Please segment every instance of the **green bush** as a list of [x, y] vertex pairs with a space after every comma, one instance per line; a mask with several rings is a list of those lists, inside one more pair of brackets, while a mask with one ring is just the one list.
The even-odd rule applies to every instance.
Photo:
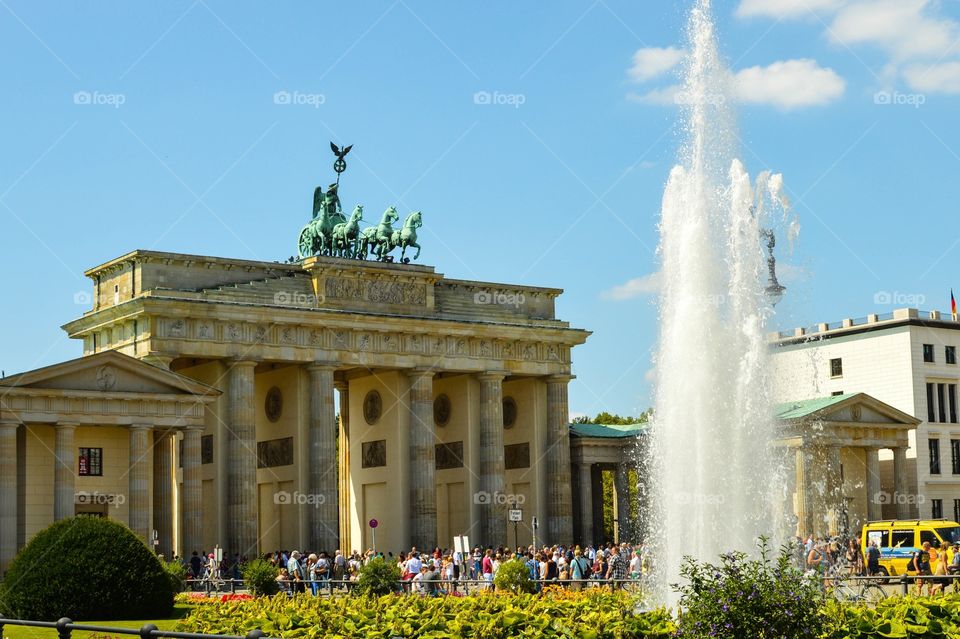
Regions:
[[163, 562], [163, 565], [171, 584], [172, 589], [176, 593], [183, 591], [186, 585], [187, 569], [183, 564], [178, 561], [170, 561], [168, 562]]
[[82, 516], [61, 520], [41, 531], [16, 555], [7, 572], [0, 597], [0, 612], [1, 616], [40, 620], [56, 620], [62, 617], [84, 620], [123, 619], [154, 619], [167, 617], [173, 610], [174, 591], [169, 574], [154, 553], [128, 527], [105, 518]]
[[254, 595], [265, 595], [270, 596], [279, 592], [279, 585], [276, 579], [279, 573], [279, 569], [273, 564], [263, 559], [256, 559], [242, 566], [241, 575]]
[[746, 637], [788, 639], [821, 637], [825, 622], [822, 610], [823, 598], [818, 581], [801, 573], [793, 564], [792, 554], [787, 547], [782, 548], [776, 560], [771, 559], [771, 551], [765, 538], [760, 538], [760, 559], [751, 559], [743, 552], [732, 552], [721, 555], [719, 564], [701, 563], [687, 556], [681, 568], [681, 575], [685, 583], [673, 587], [681, 594], [677, 637], [685, 639], [742, 639]]
[[494, 585], [498, 591], [507, 591], [516, 594], [536, 592], [535, 583], [530, 579], [529, 570], [523, 561], [518, 559], [512, 559], [502, 563], [499, 568], [494, 578]]
[[376, 557], [360, 568], [357, 584], [355, 590], [357, 594], [378, 596], [388, 594], [397, 590], [397, 583], [401, 577], [400, 569], [397, 563], [388, 561], [380, 557]]

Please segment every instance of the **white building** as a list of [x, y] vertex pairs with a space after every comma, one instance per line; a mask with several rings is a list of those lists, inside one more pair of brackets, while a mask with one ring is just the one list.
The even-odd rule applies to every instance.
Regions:
[[[909, 513], [910, 517], [960, 519], [960, 429], [957, 394], [960, 372], [956, 352], [960, 337], [960, 323], [946, 314], [908, 309], [899, 309], [894, 312], [771, 334], [775, 382], [775, 401], [786, 402], [845, 394], [866, 393], [920, 420], [920, 424], [911, 434], [905, 462], [908, 470], [907, 495], [895, 490], [893, 478], [893, 450], [880, 450], [881, 492], [877, 497], [882, 504], [883, 518], [890, 518]], [[849, 469], [853, 475], [862, 469]]]

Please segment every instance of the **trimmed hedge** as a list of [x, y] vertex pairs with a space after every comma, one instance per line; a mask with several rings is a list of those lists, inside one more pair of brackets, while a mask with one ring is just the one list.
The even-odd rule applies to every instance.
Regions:
[[174, 591], [171, 576], [151, 550], [128, 527], [105, 518], [78, 516], [59, 521], [38, 533], [15, 557], [0, 588], [0, 612], [4, 616], [38, 620], [56, 620], [65, 616], [75, 620], [163, 619], [173, 611]]

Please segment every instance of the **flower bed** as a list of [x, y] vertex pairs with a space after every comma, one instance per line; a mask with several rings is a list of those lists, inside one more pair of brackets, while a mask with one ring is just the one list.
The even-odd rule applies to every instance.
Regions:
[[471, 637], [493, 639], [521, 636], [533, 639], [544, 637], [573, 637], [585, 639], [626, 639], [641, 638], [666, 639], [675, 632], [675, 626], [664, 609], [634, 614], [634, 599], [626, 594], [599, 590], [565, 597], [485, 594], [467, 597], [425, 597], [402, 595], [361, 597], [318, 598], [307, 595], [220, 601], [197, 607], [177, 625], [179, 631], [242, 635], [257, 627], [272, 637], [302, 637], [313, 639], [344, 637], [381, 638], [398, 637]]

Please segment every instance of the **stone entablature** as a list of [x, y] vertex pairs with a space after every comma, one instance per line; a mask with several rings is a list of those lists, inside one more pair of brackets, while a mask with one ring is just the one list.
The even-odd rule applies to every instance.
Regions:
[[[396, 368], [435, 367], [438, 358], [444, 358], [443, 369], [470, 372], [501, 369], [514, 374], [539, 375], [569, 373], [571, 347], [584, 342], [589, 333], [554, 318], [554, 301], [560, 289], [443, 279], [432, 267], [363, 262], [336, 258], [312, 257], [297, 266], [141, 251], [137, 251], [87, 272], [101, 292], [96, 297], [99, 307], [63, 327], [71, 337], [83, 339], [85, 355], [112, 348], [137, 357], [149, 354], [175, 354], [179, 357], [216, 358], [243, 356], [259, 359], [306, 362], [325, 360], [344, 365], [376, 365]], [[104, 299], [103, 285], [117, 280], [115, 299]]]

